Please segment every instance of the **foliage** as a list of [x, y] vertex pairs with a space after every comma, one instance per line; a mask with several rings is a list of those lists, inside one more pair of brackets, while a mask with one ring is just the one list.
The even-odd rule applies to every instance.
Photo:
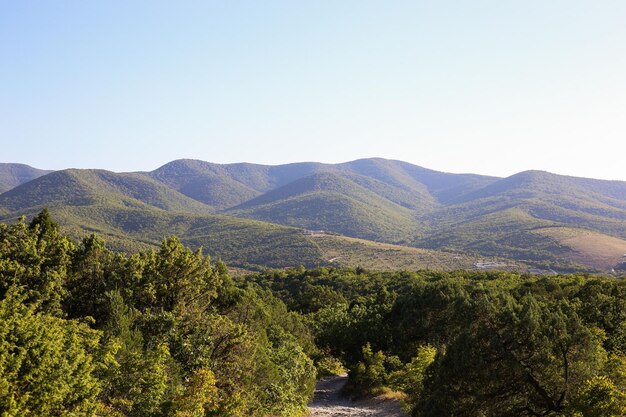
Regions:
[[341, 361], [336, 358], [329, 355], [324, 355], [316, 361], [315, 364], [317, 371], [317, 376], [321, 378], [321, 377], [341, 375], [346, 371]]
[[37, 312], [37, 304], [25, 304], [26, 296], [16, 287], [11, 287], [0, 302], [0, 414], [4, 416], [36, 417], [47, 415], [65, 416], [69, 417], [93, 415], [95, 408], [94, 404], [102, 384], [94, 375], [98, 361], [100, 333], [90, 329], [85, 324], [66, 320], [43, 313]]
[[[415, 416], [480, 416], [591, 415], [620, 416], [626, 379], [625, 362], [621, 352], [624, 338], [623, 307], [626, 282], [609, 278], [575, 275], [546, 277], [500, 272], [481, 273], [468, 271], [400, 273], [374, 273], [361, 270], [320, 268], [315, 270], [272, 271], [247, 277], [247, 279], [272, 290], [293, 310], [303, 312], [312, 322], [317, 346], [341, 359], [349, 370], [350, 381], [347, 388], [354, 395], [372, 395], [390, 390], [403, 391], [407, 405]], [[318, 303], [315, 294], [325, 294], [328, 304]]]
[[398, 371], [389, 376], [389, 382], [390, 386], [397, 390], [407, 393], [407, 398], [406, 402], [409, 409], [414, 408], [423, 395], [425, 381], [429, 367], [434, 361], [437, 353], [437, 349], [429, 345], [424, 345], [419, 347], [416, 355]]
[[453, 416], [481, 417], [554, 415], [571, 417], [623, 415], [626, 399], [626, 280], [582, 275], [536, 276], [506, 272], [369, 272], [364, 269], [298, 268], [262, 272], [232, 280], [223, 262], [214, 262], [199, 249], [192, 250], [176, 238], [165, 238], [157, 250], [149, 249], [130, 254], [112, 252], [96, 234], [75, 243], [62, 233], [45, 210], [31, 221], [0, 226], [0, 412], [10, 416], [41, 415], [130, 417], [253, 416], [297, 416], [305, 413], [317, 375], [347, 369], [350, 377], [347, 389], [354, 395], [373, 395], [390, 390], [400, 391], [413, 416]]
[[291, 312], [268, 291], [252, 285], [235, 286], [222, 262], [213, 262], [199, 249], [192, 251], [175, 238], [164, 239], [159, 248], [129, 255], [110, 251], [100, 237], [93, 235], [76, 244], [62, 234], [45, 210], [28, 225], [22, 220], [10, 226], [0, 224], [0, 413], [9, 416], [57, 415], [61, 416], [162, 417], [278, 415], [291, 416], [303, 414], [312, 393], [316, 373], [310, 355], [317, 354], [309, 329], [299, 314]]
[[362, 347], [362, 361], [350, 370], [350, 382], [346, 388], [350, 392], [360, 395], [370, 395], [378, 393], [383, 387], [391, 385], [391, 374], [397, 374], [402, 366], [402, 364], [398, 358], [394, 356], [387, 356], [381, 351], [373, 352], [369, 343]]
[[572, 415], [576, 416], [593, 417], [614, 417], [626, 415], [626, 392], [617, 388], [612, 380], [605, 376], [595, 376], [584, 383], [575, 397], [572, 402]]
[[71, 255], [75, 245], [66, 237], [60, 235], [56, 224], [52, 223], [48, 211], [44, 209], [29, 225], [25, 225], [23, 217], [18, 223], [11, 225], [0, 224], [0, 296], [13, 286], [22, 287], [27, 291], [27, 302], [37, 302], [39, 310], [57, 315], [61, 314], [61, 302], [66, 290], [65, 283]]

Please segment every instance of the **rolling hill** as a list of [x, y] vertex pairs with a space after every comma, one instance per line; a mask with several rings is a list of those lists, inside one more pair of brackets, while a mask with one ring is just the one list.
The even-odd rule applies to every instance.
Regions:
[[[303, 178], [319, 173], [332, 173], [349, 177], [359, 185], [397, 204], [419, 212], [428, 212], [440, 202], [445, 202], [458, 195], [469, 193], [497, 180], [498, 178], [469, 174], [451, 174], [430, 170], [403, 162], [376, 158], [370, 158], [339, 164], [327, 164], [308, 162], [271, 166], [245, 163], [229, 164], [224, 165], [189, 159], [173, 161], [147, 174], [192, 198], [222, 209], [228, 209], [244, 203], [249, 200]], [[226, 193], [215, 193], [221, 189], [227, 189]]]
[[24, 164], [8, 163], [0, 163], [0, 194], [22, 184], [53, 171], [50, 171], [38, 169]]
[[91, 233], [102, 234], [113, 248], [132, 251], [156, 245], [164, 238], [171, 235], [179, 235], [184, 242], [194, 246], [203, 246], [210, 253], [241, 267], [317, 265], [319, 258], [317, 248], [305, 239], [300, 230], [255, 221], [211, 214], [211, 208], [176, 191], [145, 175], [132, 173], [120, 174], [99, 170], [72, 170], [54, 172], [31, 181], [0, 195], [0, 204], [9, 214], [2, 215], [2, 221], [14, 220], [17, 215], [33, 216], [44, 207], [48, 207], [55, 218], [68, 232], [78, 238]]
[[259, 195], [259, 191], [231, 177], [229, 173], [221, 166], [200, 161], [188, 160], [182, 160], [169, 163], [147, 175], [189, 197], [217, 209], [224, 209], [241, 203]]
[[589, 265], [600, 270], [609, 270], [624, 259], [626, 252], [626, 240], [617, 238], [603, 234], [588, 230], [564, 227], [548, 227], [534, 230], [534, 233], [550, 237], [558, 241], [562, 245], [568, 249], [566, 256], [574, 262], [584, 265]]
[[[458, 197], [421, 220], [428, 224], [430, 232], [426, 238], [416, 240], [415, 245], [433, 248], [452, 248], [485, 255], [495, 255], [523, 261], [530, 264], [558, 266], [568, 268], [576, 264], [607, 270], [607, 265], [590, 260], [598, 255], [581, 253], [586, 246], [580, 246], [575, 250], [563, 243], [562, 238], [552, 233], [537, 233], [537, 231], [559, 226], [565, 227], [580, 236], [589, 236], [586, 232], [592, 231], [606, 237], [602, 240], [607, 242], [611, 239], [626, 240], [626, 182], [604, 181], [562, 176], [540, 171], [527, 171], [494, 182], [482, 188]], [[594, 252], [602, 249], [595, 245]]]
[[[310, 267], [329, 264], [327, 257], [312, 237], [305, 235], [301, 229], [248, 219], [212, 213], [215, 208], [188, 197], [172, 188], [144, 173], [116, 173], [100, 170], [82, 170], [71, 169], [53, 172], [25, 183], [0, 195], [0, 206], [3, 210], [0, 221], [14, 221], [18, 215], [33, 216], [44, 207], [48, 207], [56, 220], [75, 238], [81, 238], [94, 232], [103, 236], [113, 249], [132, 251], [156, 246], [164, 238], [171, 235], [179, 236], [184, 243], [196, 247], [202, 246], [211, 255], [225, 260], [231, 265], [249, 270], [270, 267], [280, 268], [302, 265]], [[341, 248], [347, 253], [347, 246], [341, 236], [327, 236], [327, 240], [335, 241], [334, 246]], [[429, 266], [418, 259], [414, 264], [420, 268]]]
[[[190, 244], [206, 246], [212, 252], [242, 267], [310, 265], [323, 264], [343, 249], [351, 263], [361, 259], [355, 253], [375, 253], [380, 265], [439, 265], [431, 260], [389, 263], [391, 250], [383, 244], [400, 244], [410, 248], [401, 257], [413, 259], [419, 250], [444, 250], [435, 254], [446, 260], [438, 264], [468, 264], [450, 261], [445, 253], [464, 253], [472, 260], [490, 257], [510, 259], [534, 267], [567, 271], [610, 269], [612, 261], [619, 261], [626, 241], [626, 182], [598, 180], [557, 175], [541, 171], [525, 171], [506, 178], [438, 172], [400, 161], [371, 158], [336, 164], [309, 162], [272, 166], [245, 163], [219, 164], [189, 159], [173, 161], [151, 172], [117, 173], [100, 170], [64, 170], [49, 173], [16, 164], [0, 164], [0, 185], [6, 189], [0, 196], [0, 220], [11, 220], [21, 214], [32, 215], [46, 205], [75, 235], [97, 230], [120, 247], [131, 248], [135, 245], [153, 245], [166, 235], [177, 234]], [[327, 231], [324, 240], [305, 235], [302, 229]], [[367, 250], [347, 238], [368, 239]]]
[[233, 208], [229, 213], [241, 217], [254, 218], [280, 224], [317, 230], [327, 230], [350, 236], [361, 237], [372, 240], [395, 241], [406, 241], [417, 233], [414, 215], [412, 211], [378, 195], [341, 174], [322, 172], [296, 180], [284, 186], [271, 191]]
[[211, 210], [206, 205], [185, 196], [155, 180], [141, 174], [129, 173], [120, 174], [102, 170], [85, 170], [70, 169], [54, 172], [40, 177], [16, 187], [0, 195], [0, 206], [11, 211], [27, 210], [32, 208], [36, 209], [45, 206], [80, 206], [109, 205], [118, 207], [139, 208], [150, 207], [168, 211], [182, 211], [196, 213], [207, 213]]
[[[331, 265], [341, 267], [352, 267], [359, 266], [366, 269], [381, 271], [416, 270], [424, 269], [448, 271], [462, 269], [473, 269], [478, 261], [482, 262], [489, 261], [503, 264], [503, 259], [478, 257], [455, 252], [440, 251], [383, 243], [374, 242], [362, 239], [341, 236], [319, 235], [314, 234], [310, 237], [319, 249], [323, 258]], [[508, 264], [506, 269], [520, 271], [527, 270], [522, 265]]]

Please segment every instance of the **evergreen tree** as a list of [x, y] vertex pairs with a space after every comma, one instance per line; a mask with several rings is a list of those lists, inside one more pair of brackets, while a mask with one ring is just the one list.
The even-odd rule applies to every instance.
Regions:
[[61, 416], [66, 417], [93, 416], [97, 408], [96, 399], [101, 388], [101, 383], [95, 376], [96, 367], [99, 361], [98, 355], [100, 334], [77, 322], [64, 320], [47, 314], [37, 312], [37, 304], [23, 304], [27, 297], [14, 287], [7, 292], [4, 299], [0, 301], [0, 415], [15, 417]]

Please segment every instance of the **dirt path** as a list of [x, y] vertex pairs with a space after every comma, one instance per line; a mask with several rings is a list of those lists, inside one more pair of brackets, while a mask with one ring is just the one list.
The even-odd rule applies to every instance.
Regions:
[[317, 384], [313, 401], [309, 405], [310, 417], [406, 417], [407, 415], [401, 409], [399, 405], [396, 401], [382, 400], [377, 398], [360, 401], [352, 401], [340, 395], [341, 389], [347, 380], [347, 376], [336, 376], [321, 379]]

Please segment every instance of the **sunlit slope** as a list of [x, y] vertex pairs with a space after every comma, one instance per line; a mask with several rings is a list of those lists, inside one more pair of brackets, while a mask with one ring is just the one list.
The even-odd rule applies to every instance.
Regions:
[[523, 210], [533, 217], [578, 227], [582, 226], [616, 236], [626, 238], [626, 182], [596, 180], [556, 175], [540, 171], [526, 171], [503, 179], [470, 194], [459, 198], [447, 207], [448, 215], [460, 221], [514, 207]]
[[[152, 244], [164, 235], [176, 233], [198, 244], [203, 239], [222, 255], [224, 247], [233, 251], [232, 258], [258, 265], [266, 258], [244, 254], [242, 242], [250, 246], [247, 250], [252, 253], [260, 246], [274, 265], [281, 252], [284, 259], [281, 265], [291, 266], [299, 255], [309, 265], [321, 263], [325, 257], [307, 245], [301, 229], [317, 230], [380, 242], [467, 254], [473, 258], [492, 257], [511, 259], [539, 268], [566, 271], [608, 269], [626, 237], [626, 183], [562, 176], [540, 171], [526, 171], [504, 178], [438, 172], [400, 161], [369, 158], [338, 164], [306, 162], [272, 166], [246, 163], [218, 164], [195, 160], [175, 160], [152, 172], [134, 173], [116, 173], [100, 170], [63, 170], [40, 176], [43, 172], [27, 167], [8, 164], [0, 165], [0, 180], [14, 187], [0, 195], [0, 218], [9, 219], [22, 214], [33, 214], [46, 205], [59, 215], [70, 230], [96, 230], [108, 236], [120, 247]], [[211, 227], [218, 231], [222, 243], [211, 240]], [[575, 236], [564, 237], [558, 228], [571, 229]], [[251, 226], [251, 240], [238, 236]], [[279, 243], [272, 246], [270, 241], [275, 234]], [[232, 228], [232, 239], [227, 234], [228, 227]]]
[[0, 206], [12, 211], [16, 211], [47, 206], [97, 206], [101, 205], [124, 208], [154, 208], [169, 211], [181, 211], [199, 213], [207, 213], [211, 211], [209, 207], [197, 201], [187, 197], [168, 187], [144, 175], [136, 173], [126, 173], [120, 174], [102, 170], [71, 170], [56, 171], [21, 185], [0, 195]]
[[361, 267], [366, 269], [383, 271], [414, 270], [428, 269], [433, 270], [447, 270], [470, 269], [475, 267], [476, 262], [490, 260], [479, 256], [472, 256], [464, 254], [425, 249], [375, 242], [342, 236], [316, 235], [310, 237], [318, 246], [324, 259], [331, 265], [342, 267]]
[[234, 208], [230, 213], [239, 217], [254, 218], [280, 224], [318, 230], [326, 230], [350, 236], [391, 242], [406, 241], [417, 233], [417, 224], [411, 210], [383, 198], [341, 174], [329, 173], [318, 173], [298, 180], [272, 191]]
[[398, 188], [411, 191], [412, 193], [439, 203], [445, 204], [452, 199], [465, 195], [495, 182], [499, 178], [472, 174], [456, 174], [436, 171], [401, 161], [378, 158], [368, 158], [337, 165], [341, 168], [360, 175], [373, 178]]
[[178, 160], [167, 164], [152, 172], [148, 173], [149, 176], [161, 182], [187, 196], [217, 209], [228, 208], [248, 200], [260, 194], [259, 191], [233, 178], [222, 166], [201, 161], [191, 160]]
[[[557, 226], [594, 231], [609, 238], [626, 239], [626, 182], [593, 180], [562, 176], [539, 171], [527, 171], [495, 182], [481, 189], [457, 198], [450, 203], [420, 219], [428, 231], [426, 237], [417, 239], [414, 243], [419, 246], [460, 250], [492, 256], [500, 256], [545, 266], [570, 268], [574, 264], [603, 269], [608, 264], [586, 256], [572, 256], [571, 248], [563, 243], [556, 234], [536, 233], [538, 229]], [[612, 239], [598, 239], [594, 245], [602, 250], [602, 242], [608, 244], [606, 251], [611, 251]]]
[[100, 233], [117, 249], [134, 250], [157, 244], [167, 236], [176, 235], [189, 244], [206, 247], [208, 252], [242, 266], [292, 266], [302, 264], [310, 266], [317, 265], [319, 258], [316, 247], [306, 240], [299, 230], [251, 220], [211, 214], [209, 207], [141, 174], [117, 174], [104, 171], [82, 170], [68, 170], [51, 173], [0, 195], [0, 205], [4, 210], [3, 220], [13, 220], [19, 215], [33, 216], [44, 207], [48, 207], [54, 216], [70, 233], [79, 238], [89, 233]]
[[[317, 243], [299, 229], [253, 220], [209, 213], [211, 208], [182, 194], [160, 182], [141, 173], [121, 174], [96, 170], [65, 170], [55, 172], [26, 183], [0, 196], [0, 206], [5, 210], [1, 220], [13, 221], [20, 215], [31, 217], [44, 207], [48, 207], [56, 220], [75, 238], [81, 238], [91, 233], [101, 234], [113, 248], [130, 251], [136, 251], [157, 245], [165, 237], [176, 234], [186, 243], [195, 247], [203, 246], [205, 252], [225, 260], [231, 265], [249, 269], [288, 267], [303, 265], [310, 267], [331, 264]], [[368, 242], [370, 259], [366, 264], [373, 268], [387, 268], [389, 264], [385, 257], [388, 249]], [[345, 238], [337, 236], [328, 236], [334, 248], [356, 260], [362, 251]], [[381, 208], [389, 206], [402, 211], [406, 209], [383, 200], [378, 202]], [[422, 267], [426, 264], [397, 264], [398, 267]], [[361, 196], [354, 194], [355, 199], [372, 198], [365, 190]], [[346, 189], [340, 187], [336, 190], [345, 193]], [[404, 248], [409, 251], [418, 251], [411, 248]], [[353, 186], [348, 182], [342, 186]]]
[[606, 270], [610, 269], [623, 260], [626, 253], [626, 240], [617, 238], [596, 232], [588, 230], [565, 227], [552, 227], [548, 228], [542, 228], [534, 231], [539, 235], [551, 237], [571, 250], [566, 256], [573, 261], [585, 265], [589, 265], [601, 270]]
[[303, 162], [271, 166], [250, 163], [218, 164], [197, 160], [184, 159], [173, 161], [147, 174], [190, 197], [219, 208], [229, 208], [308, 176], [318, 173], [332, 173], [352, 176], [357, 183], [380, 196], [403, 206], [422, 211], [424, 206], [431, 207], [439, 201], [446, 201], [453, 197], [466, 194], [494, 182], [498, 178], [469, 174], [452, 174], [431, 170], [400, 161], [377, 158], [367, 158], [339, 164], [325, 164], [313, 162]]

